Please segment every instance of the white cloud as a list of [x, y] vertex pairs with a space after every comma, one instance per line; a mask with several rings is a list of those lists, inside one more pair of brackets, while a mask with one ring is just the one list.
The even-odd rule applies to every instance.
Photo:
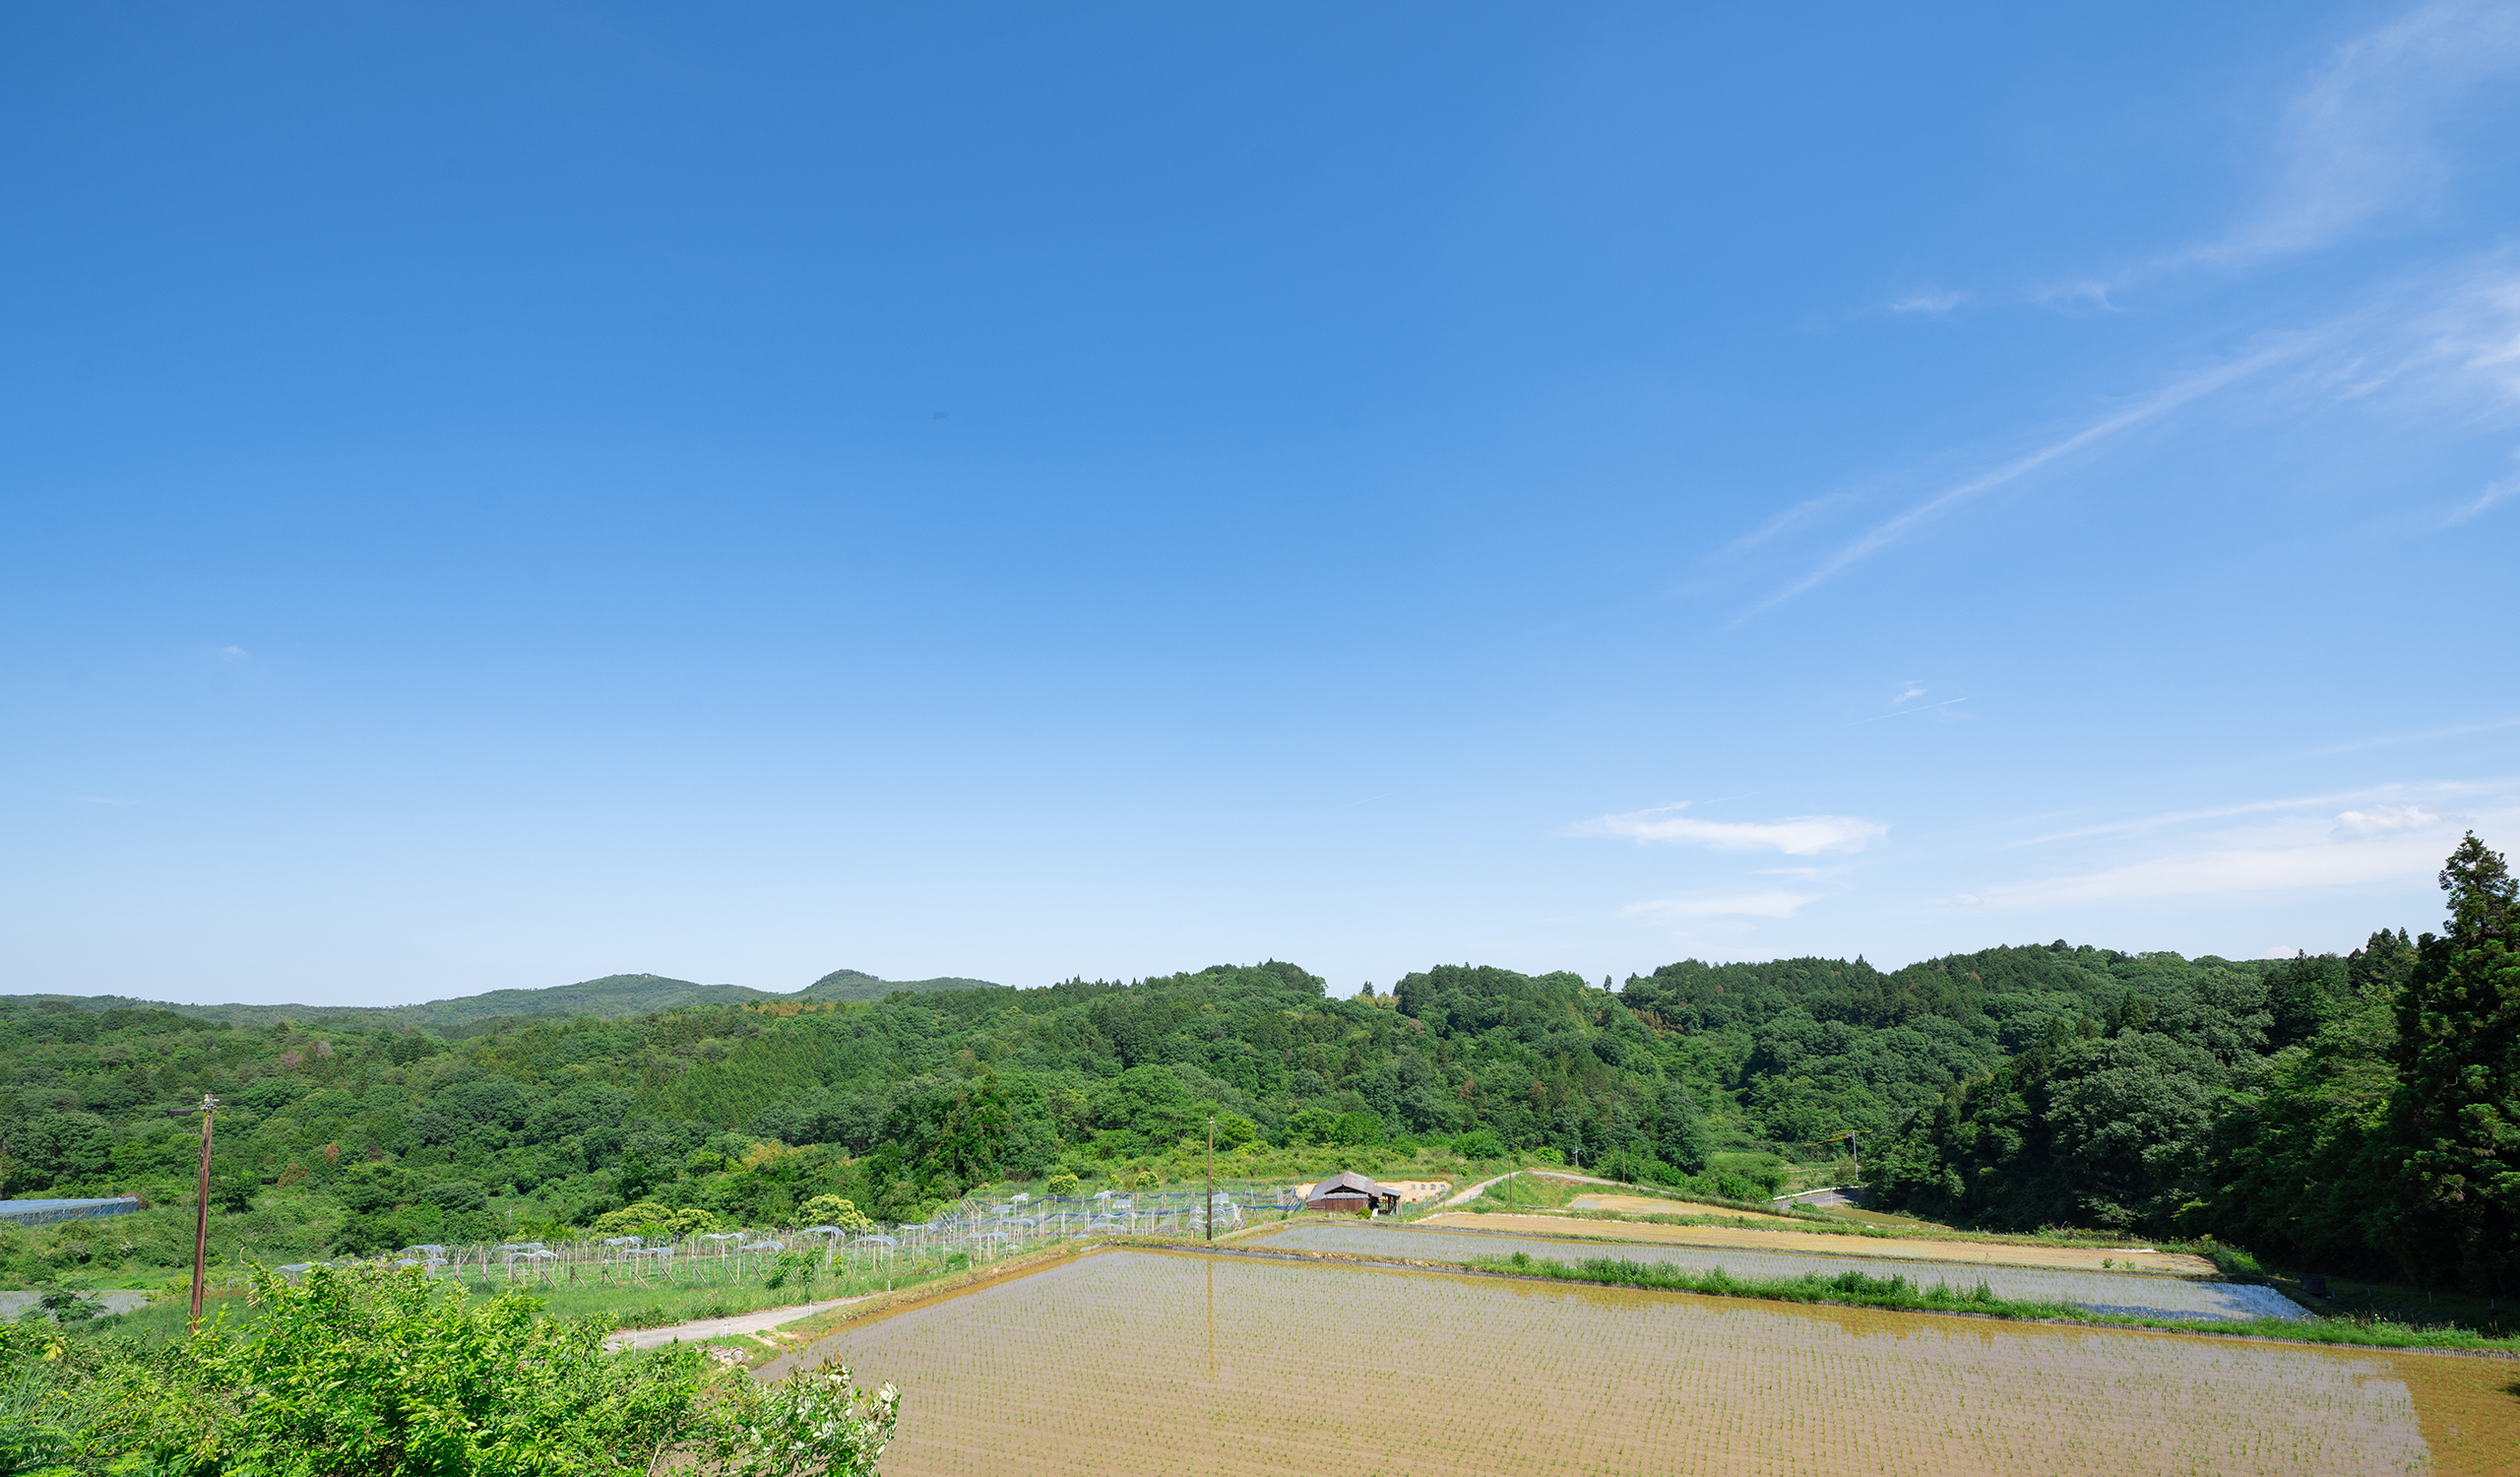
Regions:
[[1885, 305], [1888, 312], [1901, 315], [1914, 314], [1938, 315], [1950, 312], [1968, 300], [1968, 293], [1935, 289], [1919, 289]]
[[1640, 918], [1663, 922], [1672, 922], [1711, 917], [1751, 917], [1777, 919], [1788, 918], [1821, 895], [1771, 890], [1727, 897], [1659, 899], [1627, 905], [1617, 912], [1621, 919]]
[[2287, 960], [2296, 958], [2306, 952], [2298, 945], [2276, 945], [2262, 952], [2258, 958], [2270, 960]]
[[1989, 887], [1983, 893], [1987, 904], [2002, 907], [2091, 904], [2173, 897], [2195, 898], [2246, 893], [2285, 892], [2400, 882], [2429, 883], [2453, 839], [2436, 817], [2429, 822], [2363, 835], [2304, 834], [2297, 828], [2241, 844], [2182, 851], [2085, 873]]
[[2346, 810], [2336, 817], [2336, 830], [2339, 835], [2359, 837], [2425, 828], [2438, 824], [2440, 817], [2415, 804], [2394, 806], [2375, 806], [2367, 810]]
[[1928, 689], [1911, 682], [1893, 700], [1893, 705], [1904, 703], [1926, 694]]
[[230, 645], [220, 648], [220, 654], [233, 660], [240, 660], [245, 658], [247, 654], [240, 646]]
[[2501, 0], [2445, 0], [2420, 8], [2338, 48], [2286, 108], [2279, 147], [2283, 161], [2263, 204], [2249, 221], [2223, 238], [2176, 253], [2164, 264], [2185, 260], [2234, 265], [2324, 246], [2384, 213], [2398, 213], [2439, 192], [2452, 172], [2440, 137], [2480, 94], [2498, 90], [2520, 67], [2520, 9]]
[[2276, 339], [2248, 353], [2170, 382], [2115, 412], [1948, 487], [1875, 527], [1735, 619], [1746, 620], [1801, 594], [1902, 539], [1917, 527], [2086, 447], [2211, 395], [2282, 361], [2300, 356], [2314, 345], [2312, 336], [2296, 334]]
[[[2455, 510], [2445, 521], [2445, 526], [2462, 522], [2486, 512], [2493, 506], [2520, 493], [2520, 472], [2488, 483], [2477, 498]], [[2513, 455], [2520, 458], [2520, 450], [2515, 450]]]
[[[2422, 785], [2391, 784], [2349, 791], [2231, 803], [2167, 812], [2041, 835], [2005, 844], [2002, 850], [2103, 836], [2121, 835], [2171, 827], [2195, 821], [2291, 811], [2298, 814], [2329, 805], [2423, 795], [2439, 803], [2445, 799], [2486, 795], [2508, 789], [2511, 780], [2440, 782]], [[2520, 724], [2520, 719], [2509, 723], [2479, 725], [2440, 731], [2425, 737], [2452, 736]], [[2419, 805], [2365, 805], [2368, 813], [2422, 812]]]
[[[1908, 701], [1907, 697], [1895, 700], [1891, 711], [1858, 720], [1859, 725], [1941, 710], [1970, 701], [1967, 695], [1918, 707], [1903, 707], [1898, 704]], [[1946, 718], [1956, 719], [1964, 716], [1944, 714]]]
[[1955, 904], [1965, 907], [1977, 907], [1982, 905], [1983, 899], [1975, 894], [1965, 893], [1955, 894], [1952, 900]]
[[1834, 851], [1855, 852], [1886, 836], [1887, 825], [1855, 817], [1824, 815], [1792, 816], [1770, 821], [1733, 822], [1705, 820], [1680, 814], [1690, 803], [1600, 817], [1568, 827], [1569, 835], [1616, 837], [1643, 842], [1691, 843], [1721, 850], [1770, 850], [1793, 856], [1814, 856]]
[[[2452, 269], [2429, 269], [2377, 290], [2361, 305], [2304, 329], [2261, 337], [2250, 350], [2160, 385], [2111, 412], [1937, 490], [1845, 544], [1730, 623], [1737, 625], [1792, 600], [1971, 502], [2140, 426], [2251, 384], [2262, 409], [2310, 415], [2350, 404], [2387, 404], [2426, 417], [2453, 417], [2477, 422], [2505, 417], [2520, 405], [2520, 265], [2509, 250], [2486, 253]], [[1727, 547], [1727, 556], [1808, 528], [1852, 499], [1848, 493], [1797, 504]], [[2520, 474], [2491, 483], [2450, 515], [2448, 524], [2472, 518], [2520, 492]]]

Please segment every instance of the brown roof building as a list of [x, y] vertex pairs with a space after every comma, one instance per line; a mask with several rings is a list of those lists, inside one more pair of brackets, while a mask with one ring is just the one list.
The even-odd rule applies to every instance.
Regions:
[[1365, 1177], [1352, 1172], [1343, 1172], [1310, 1188], [1305, 1196], [1304, 1209], [1356, 1213], [1379, 1206], [1384, 1209], [1396, 1209], [1402, 1198], [1399, 1191], [1388, 1188]]

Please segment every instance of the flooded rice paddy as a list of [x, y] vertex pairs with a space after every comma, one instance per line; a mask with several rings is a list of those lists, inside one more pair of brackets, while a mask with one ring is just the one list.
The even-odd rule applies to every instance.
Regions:
[[1360, 1224], [1315, 1223], [1270, 1233], [1252, 1246], [1406, 1258], [1461, 1261], [1524, 1252], [1572, 1264], [1599, 1256], [1703, 1271], [1720, 1267], [1738, 1278], [1797, 1277], [1812, 1271], [1829, 1277], [1854, 1268], [1875, 1277], [1903, 1276], [1923, 1289], [1944, 1282], [1964, 1292], [1984, 1281], [1997, 1297], [2019, 1301], [2073, 1304], [2095, 1312], [2179, 1318], [2242, 1319], [2263, 1317], [2301, 1318], [2306, 1312], [2270, 1288], [2183, 1280], [2165, 1276], [1889, 1258], [1877, 1255], [1855, 1257], [1650, 1244], [1617, 1245], [1466, 1232], [1427, 1231]]
[[1441, 1213], [1409, 1223], [1416, 1227], [1498, 1231], [1691, 1246], [1738, 1246], [1753, 1250], [1806, 1252], [1824, 1255], [1884, 1256], [1903, 1259], [2048, 1267], [2092, 1271], [2120, 1267], [2209, 1276], [2216, 1270], [2210, 1259], [2186, 1253], [2122, 1248], [1926, 1239], [1882, 1238], [1777, 1228], [1705, 1225], [1677, 1226], [1628, 1221], [1604, 1221], [1553, 1215], [1498, 1213]]
[[2331, 1350], [2238, 1339], [2074, 1328], [1192, 1253], [1114, 1249], [842, 1330], [813, 1348], [906, 1391], [887, 1477], [956, 1474], [1517, 1474], [2061, 1473], [2309, 1474], [2490, 1470], [2513, 1437], [2510, 1361]]

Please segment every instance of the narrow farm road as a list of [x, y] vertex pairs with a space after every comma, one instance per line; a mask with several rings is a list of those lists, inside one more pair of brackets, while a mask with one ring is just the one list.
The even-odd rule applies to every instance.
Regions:
[[860, 1300], [849, 1298], [717, 1318], [703, 1319], [657, 1328], [626, 1330], [607, 1337], [606, 1348], [613, 1351], [656, 1348], [677, 1341], [695, 1341], [723, 1335], [755, 1333]]

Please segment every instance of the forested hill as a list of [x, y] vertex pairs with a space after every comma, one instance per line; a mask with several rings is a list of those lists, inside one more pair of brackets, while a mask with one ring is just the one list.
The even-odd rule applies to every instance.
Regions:
[[1119, 1174], [1162, 1158], [1213, 1108], [1225, 1117], [1228, 1144], [1454, 1142], [1593, 1161], [1608, 1149], [1674, 1174], [1704, 1169], [1711, 1150], [1786, 1148], [1847, 1126], [1881, 1129], [1938, 1102], [1949, 1083], [1990, 1073], [2024, 1044], [2113, 1012], [2135, 995], [2261, 979], [2262, 965], [2117, 954], [2058, 944], [1956, 956], [1884, 975], [1860, 960], [1669, 966], [1609, 994], [1574, 977], [1447, 965], [1407, 977], [1392, 995], [1339, 1000], [1301, 967], [1275, 962], [1145, 980], [895, 993], [871, 1001], [723, 997], [633, 1017], [502, 1020], [447, 1030], [375, 1015], [318, 1024], [210, 1022], [164, 1010], [79, 1011], [58, 1001], [0, 1004], [0, 1142], [12, 1194], [124, 1188], [179, 1196], [186, 1151], [158, 1110], [213, 1089], [236, 1105], [220, 1130], [224, 1194], [241, 1205], [265, 1187], [392, 1184], [409, 1211], [441, 1179], [575, 1223], [638, 1197], [732, 1197], [721, 1209], [758, 1206], [768, 1181], [728, 1190], [726, 1168], [765, 1142], [810, 1151], [810, 1183], [897, 1215], [1002, 1175]]
[[696, 1004], [725, 1005], [764, 1000], [874, 1000], [893, 993], [986, 988], [989, 982], [952, 977], [914, 981], [887, 981], [860, 971], [843, 968], [788, 995], [732, 985], [708, 985], [650, 974], [614, 975], [559, 987], [503, 990], [399, 1006], [349, 1006], [294, 1004], [184, 1004], [122, 996], [0, 995], [0, 1004], [57, 1001], [92, 1012], [156, 1009], [241, 1025], [266, 1025], [281, 1021], [327, 1025], [374, 1022], [437, 1028], [470, 1026], [479, 1022], [587, 1015], [607, 1018], [640, 1015]]
[[823, 1193], [896, 1220], [989, 1183], [1072, 1174], [1088, 1184], [1184, 1173], [1208, 1114], [1218, 1115], [1228, 1173], [1278, 1173], [1303, 1145], [1351, 1145], [1361, 1165], [1408, 1145], [1443, 1144], [1474, 1160], [1537, 1153], [1595, 1163], [1615, 1152], [1636, 1178], [1715, 1177], [1727, 1193], [1756, 1192], [1755, 1163], [1721, 1151], [1798, 1151], [1847, 1128], [1867, 1132], [1865, 1167], [1890, 1204], [1981, 1225], [2110, 1224], [2162, 1236], [2210, 1234], [2328, 1259], [2387, 1260], [2494, 1287], [2510, 1274], [2520, 1177], [2507, 1168], [2520, 1032], [2520, 969], [2507, 965], [2512, 907], [2499, 859], [2477, 848], [2445, 937], [2379, 933], [2352, 956], [2264, 963], [2053, 945], [1991, 949], [1880, 972], [1860, 959], [1669, 965], [1606, 991], [1573, 976], [1449, 964], [1407, 976], [1391, 995], [1333, 999], [1318, 977], [1280, 961], [1141, 980], [887, 993], [881, 999], [725, 998], [626, 1017], [547, 1017], [462, 1033], [387, 1019], [240, 1025], [156, 1009], [81, 1010], [59, 1001], [0, 1003], [0, 1184], [7, 1194], [189, 1193], [191, 1142], [159, 1110], [214, 1090], [223, 1098], [216, 1195], [230, 1208], [278, 1203], [341, 1252], [567, 1225], [634, 1209], [771, 1223]]

